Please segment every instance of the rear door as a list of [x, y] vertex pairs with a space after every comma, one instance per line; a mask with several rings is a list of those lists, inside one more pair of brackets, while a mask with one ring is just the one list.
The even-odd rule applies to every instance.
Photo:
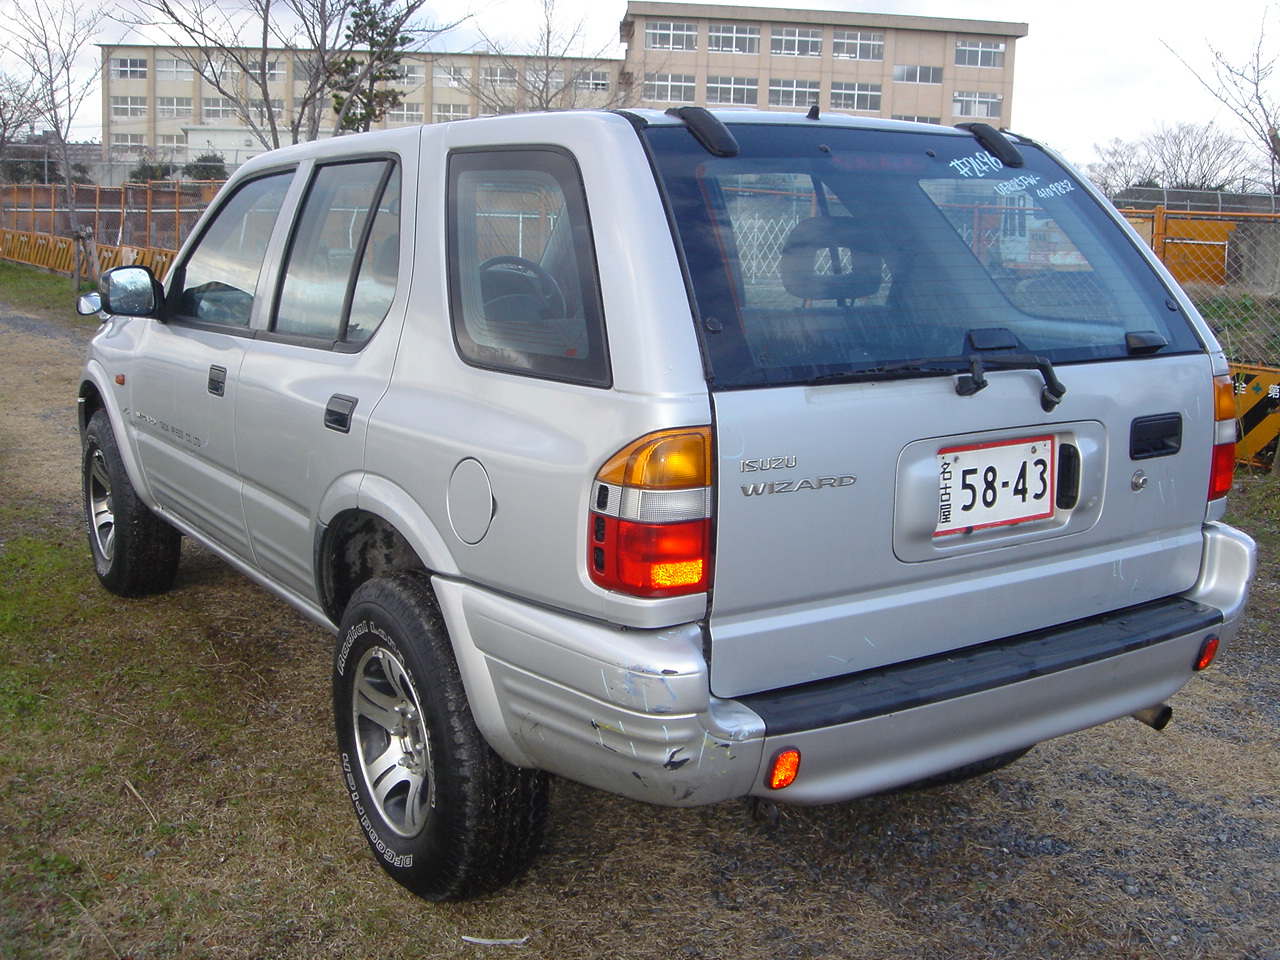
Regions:
[[713, 690], [731, 697], [934, 654], [1154, 599], [1189, 588], [1197, 576], [1213, 432], [1211, 361], [1174, 302], [1115, 225], [1066, 171], [1032, 148], [1025, 168], [1007, 168], [966, 135], [885, 134], [871, 130], [733, 127], [743, 148], [735, 158], [712, 159], [668, 130], [656, 137], [695, 290], [714, 393], [718, 478], [711, 632]]

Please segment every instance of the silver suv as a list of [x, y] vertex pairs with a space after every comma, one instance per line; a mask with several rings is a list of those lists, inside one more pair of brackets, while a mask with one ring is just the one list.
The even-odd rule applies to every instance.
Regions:
[[341, 768], [359, 824], [387, 873], [423, 897], [446, 900], [486, 892], [518, 877], [538, 851], [551, 773], [652, 803], [683, 807], [740, 797], [813, 805], [997, 768], [1043, 740], [1135, 713], [1162, 724], [1166, 700], [1236, 634], [1254, 564], [1253, 542], [1220, 521], [1232, 479], [1236, 413], [1226, 360], [1192, 304], [1098, 192], [1042, 146], [978, 123], [962, 129], [840, 117], [686, 109], [496, 117], [334, 139], [267, 153], [242, 167], [200, 221], [161, 287], [144, 267], [118, 267], [81, 309], [105, 313], [80, 383], [84, 500], [94, 564], [106, 589], [128, 596], [170, 588], [186, 534], [335, 633], [333, 700]]

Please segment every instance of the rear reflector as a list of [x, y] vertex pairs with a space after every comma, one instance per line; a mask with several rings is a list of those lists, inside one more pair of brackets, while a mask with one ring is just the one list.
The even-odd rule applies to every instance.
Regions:
[[774, 757], [769, 769], [768, 786], [772, 789], [778, 790], [786, 787], [793, 783], [797, 776], [801, 758], [799, 750], [793, 748], [787, 748], [778, 752]]
[[1216, 656], [1220, 641], [1218, 635], [1211, 635], [1202, 643], [1194, 669], [1197, 671], [1201, 671], [1205, 669], [1212, 663]]

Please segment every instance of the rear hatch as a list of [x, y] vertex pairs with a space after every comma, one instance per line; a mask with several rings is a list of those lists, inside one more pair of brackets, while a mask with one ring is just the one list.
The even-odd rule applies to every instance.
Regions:
[[714, 573], [710, 620], [712, 687], [717, 696], [740, 696], [944, 652], [1176, 594], [1196, 582], [1214, 433], [1212, 362], [1189, 320], [1126, 235], [1074, 175], [1032, 144], [999, 160], [968, 133], [916, 127], [890, 131], [842, 124], [731, 123], [736, 149], [713, 156], [686, 127], [654, 125], [646, 131], [668, 197], [692, 287], [713, 396], [717, 470]]

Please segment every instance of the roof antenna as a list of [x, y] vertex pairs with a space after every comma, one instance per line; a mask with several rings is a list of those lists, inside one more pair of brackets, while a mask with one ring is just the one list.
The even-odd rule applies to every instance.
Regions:
[[819, 105], [815, 102], [810, 107], [806, 116], [806, 119], [815, 121], [820, 119], [819, 112]]

